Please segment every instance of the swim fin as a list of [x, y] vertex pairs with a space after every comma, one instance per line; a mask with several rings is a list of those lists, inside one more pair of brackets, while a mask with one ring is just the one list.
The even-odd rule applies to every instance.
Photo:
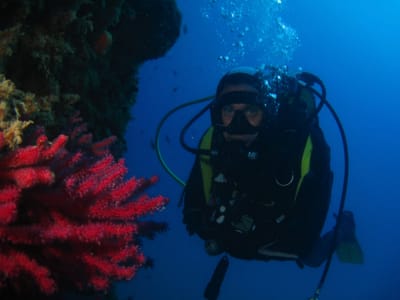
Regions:
[[228, 268], [229, 264], [228, 256], [224, 255], [219, 262], [215, 269], [211, 279], [208, 284], [204, 292], [204, 297], [209, 300], [215, 300], [218, 298], [219, 294], [220, 288], [224, 279], [226, 272]]
[[355, 230], [355, 223], [353, 213], [349, 211], [344, 211], [342, 217], [341, 224], [339, 225], [338, 242], [336, 249], [336, 254], [340, 261], [345, 263], [360, 264], [364, 264], [364, 254], [359, 242], [356, 237]]
[[364, 262], [364, 255], [361, 247], [359, 243], [355, 237], [354, 240], [350, 242], [340, 242], [337, 247], [336, 249], [336, 253], [340, 261], [346, 263], [359, 264], [363, 264]]

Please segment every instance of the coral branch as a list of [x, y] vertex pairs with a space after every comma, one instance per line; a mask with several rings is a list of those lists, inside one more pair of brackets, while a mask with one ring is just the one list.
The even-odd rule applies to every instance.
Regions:
[[[66, 288], [104, 290], [108, 288], [113, 280], [130, 279], [147, 260], [138, 246], [139, 226], [143, 233], [143, 223], [138, 218], [160, 210], [167, 204], [167, 199], [161, 196], [152, 198], [142, 193], [148, 186], [156, 182], [156, 177], [148, 179], [124, 178], [127, 172], [124, 160], [115, 161], [114, 157], [106, 151], [104, 156], [89, 155], [82, 152], [71, 152], [66, 149], [67, 136], [61, 135], [50, 143], [45, 135], [40, 135], [33, 146], [21, 147], [5, 153], [0, 158], [0, 297], [4, 288], [21, 291], [30, 290], [22, 286], [36, 287], [37, 292], [49, 295]], [[110, 141], [99, 142], [96, 147], [106, 147]], [[2, 133], [0, 130], [0, 149], [5, 145], [2, 141]], [[71, 269], [80, 269], [79, 274], [74, 274]]]
[[0, 168], [13, 168], [34, 165], [44, 162], [49, 159], [53, 158], [58, 151], [66, 145], [68, 138], [64, 135], [60, 135], [50, 146], [44, 147], [44, 144], [47, 144], [47, 137], [41, 135], [37, 140], [37, 145], [24, 147], [11, 152], [0, 160]]
[[0, 254], [0, 265], [2, 268], [1, 272], [14, 280], [18, 280], [18, 277], [21, 277], [22, 273], [29, 273], [36, 282], [40, 290], [45, 294], [51, 294], [55, 292], [56, 288], [56, 284], [54, 280], [50, 277], [49, 270], [45, 267], [41, 266], [39, 263], [32, 259], [28, 256], [26, 254], [11, 250], [7, 253], [3, 254]]
[[35, 185], [40, 184], [50, 184], [53, 182], [54, 176], [52, 171], [45, 167], [28, 167], [24, 168], [15, 169], [7, 170], [0, 170], [0, 180], [5, 181], [11, 181], [15, 182], [18, 187], [23, 188], [29, 188]]

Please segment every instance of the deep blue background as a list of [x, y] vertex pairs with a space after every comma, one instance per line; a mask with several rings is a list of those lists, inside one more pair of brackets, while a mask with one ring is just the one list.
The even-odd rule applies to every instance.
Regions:
[[[135, 300], [184, 299], [202, 299], [203, 290], [219, 258], [205, 255], [202, 242], [196, 237], [189, 237], [181, 222], [181, 208], [176, 207], [182, 189], [161, 167], [151, 146], [158, 122], [167, 111], [184, 102], [212, 94], [220, 76], [235, 64], [221, 62], [217, 57], [229, 53], [231, 59], [236, 57], [238, 64], [252, 65], [287, 62], [291, 69], [302, 68], [318, 75], [326, 85], [329, 99], [339, 115], [346, 130], [350, 151], [350, 180], [346, 207], [356, 212], [357, 234], [365, 252], [365, 265], [340, 264], [335, 256], [326, 284], [321, 292], [321, 300], [350, 299], [375, 299], [396, 300], [400, 298], [399, 274], [400, 228], [400, 199], [399, 191], [400, 149], [399, 100], [400, 3], [394, 0], [368, 1], [334, 0], [287, 0], [279, 12], [266, 12], [260, 3], [271, 5], [276, 1], [240, 1], [255, 11], [244, 21], [249, 30], [244, 37], [243, 56], [230, 45], [229, 38], [232, 34], [231, 20], [217, 16], [223, 6], [229, 8], [229, 1], [215, 1], [177, 0], [187, 30], [164, 58], [146, 63], [140, 71], [140, 88], [137, 103], [133, 110], [135, 118], [131, 123], [127, 135], [129, 150], [126, 157], [131, 174], [139, 177], [159, 174], [160, 182], [148, 192], [153, 195], [161, 193], [172, 201], [166, 210], [153, 216], [157, 219], [168, 221], [171, 230], [144, 244], [143, 251], [155, 259], [155, 269], [141, 270], [132, 281], [120, 285], [119, 293], [122, 300], [130, 296]], [[232, 259], [219, 299], [269, 299], [273, 300], [304, 299], [312, 295], [323, 269], [300, 269], [293, 263], [272, 262], [268, 263], [242, 261]], [[162, 153], [171, 168], [185, 181], [195, 158], [182, 150], [178, 140], [180, 129], [202, 105], [189, 108], [173, 116], [163, 129], [161, 136]], [[338, 206], [343, 169], [342, 148], [337, 128], [325, 109], [320, 118], [326, 137], [332, 149], [332, 166], [335, 172], [335, 182], [332, 201], [332, 210], [327, 221], [326, 229], [333, 225], [332, 215]], [[270, 30], [264, 33], [268, 43], [260, 43], [254, 48], [251, 43], [260, 37], [259, 24], [272, 24], [278, 15], [282, 21], [296, 31], [301, 45], [295, 49], [292, 60], [272, 54], [273, 42], [277, 40], [278, 46], [285, 46], [285, 40], [279, 40], [278, 31]], [[208, 119], [203, 117], [189, 132], [188, 139], [193, 138], [194, 146], [207, 125]]]

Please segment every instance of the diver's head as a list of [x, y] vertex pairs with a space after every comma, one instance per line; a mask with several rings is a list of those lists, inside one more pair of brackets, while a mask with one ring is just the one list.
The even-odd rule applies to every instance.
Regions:
[[211, 117], [213, 125], [222, 129], [227, 140], [239, 140], [249, 142], [255, 138], [263, 125], [266, 117], [265, 112], [265, 89], [263, 79], [260, 73], [257, 69], [246, 67], [235, 69], [229, 72], [222, 77], [217, 87], [216, 97], [211, 106]]

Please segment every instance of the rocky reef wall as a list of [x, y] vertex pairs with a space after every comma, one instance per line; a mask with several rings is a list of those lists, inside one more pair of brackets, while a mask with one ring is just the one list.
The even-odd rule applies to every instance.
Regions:
[[78, 109], [96, 140], [112, 135], [116, 136], [118, 140], [113, 149], [113, 153], [118, 156], [122, 155], [126, 149], [124, 137], [127, 124], [131, 118], [130, 109], [135, 102], [137, 87], [137, 70], [144, 61], [163, 56], [172, 46], [179, 36], [181, 24], [181, 15], [174, 0], [58, 0], [3, 0], [0, 5], [0, 73], [3, 79], [11, 81], [19, 91], [29, 95], [29, 101], [38, 107], [35, 113], [30, 112], [29, 117], [20, 112], [15, 116], [15, 109], [9, 109], [8, 114], [14, 114], [13, 118], [28, 119], [39, 125], [44, 126], [50, 139], [68, 127], [68, 120]]

